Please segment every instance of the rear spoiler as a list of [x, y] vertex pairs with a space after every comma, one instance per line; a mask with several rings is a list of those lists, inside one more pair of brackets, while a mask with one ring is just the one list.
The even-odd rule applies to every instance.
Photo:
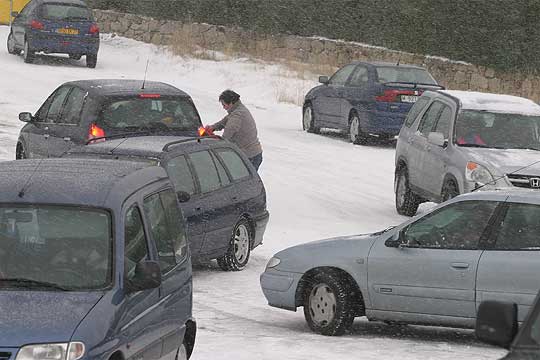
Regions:
[[445, 88], [444, 86], [440, 85], [423, 83], [407, 82], [399, 82], [395, 81], [397, 82], [387, 82], [382, 84], [385, 86], [397, 86], [410, 88], [417, 89], [417, 88], [433, 90], [444, 90]]

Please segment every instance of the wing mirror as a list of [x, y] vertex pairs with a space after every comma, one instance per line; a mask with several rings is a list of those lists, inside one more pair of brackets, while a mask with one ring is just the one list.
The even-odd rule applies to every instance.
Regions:
[[445, 139], [443, 134], [439, 132], [430, 132], [428, 136], [428, 142], [432, 144], [440, 147], [444, 147], [447, 145], [447, 141]]
[[319, 76], [319, 83], [326, 84], [324, 85], [328, 84], [329, 81], [328, 76]]
[[31, 122], [33, 119], [33, 117], [31, 113], [29, 112], [21, 112], [19, 115], [19, 120], [23, 122]]
[[385, 245], [386, 247], [395, 248], [404, 247], [402, 231], [400, 231], [395, 233], [389, 238], [385, 241]]
[[516, 335], [518, 330], [518, 324], [517, 317], [518, 309], [517, 304], [494, 301], [483, 301], [478, 308], [475, 332], [478, 339], [486, 343], [502, 347], [508, 349]]
[[126, 291], [129, 293], [159, 287], [161, 283], [161, 271], [159, 263], [155, 261], [149, 260], [143, 260], [136, 264], [135, 270], [134, 277], [126, 282]]
[[178, 201], [181, 203], [184, 203], [190, 200], [190, 194], [184, 191], [178, 191], [177, 194]]

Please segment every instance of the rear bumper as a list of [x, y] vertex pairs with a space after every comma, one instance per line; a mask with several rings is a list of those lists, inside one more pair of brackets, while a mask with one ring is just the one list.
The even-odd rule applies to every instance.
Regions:
[[258, 216], [253, 218], [254, 226], [255, 224], [255, 232], [254, 237], [253, 244], [252, 248], [254, 248], [262, 243], [265, 230], [269, 220], [269, 213], [270, 212], [266, 211], [265, 212]]
[[364, 130], [365, 131], [372, 134], [394, 136], [398, 135], [403, 124], [407, 113], [394, 112], [380, 111], [375, 110], [375, 111], [370, 112], [368, 117], [369, 119], [367, 125]]
[[28, 38], [30, 49], [37, 52], [42, 51], [48, 53], [80, 54], [82, 55], [87, 54], [97, 54], [99, 47], [99, 37], [93, 36], [83, 37], [63, 36], [55, 34], [50, 34], [34, 32], [32, 33], [28, 33]]

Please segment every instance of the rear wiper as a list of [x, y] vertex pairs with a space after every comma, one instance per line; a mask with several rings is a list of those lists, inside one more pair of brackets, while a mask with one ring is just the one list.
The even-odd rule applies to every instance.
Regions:
[[16, 287], [25, 288], [49, 288], [63, 291], [67, 291], [67, 289], [55, 283], [45, 282], [31, 279], [23, 278], [0, 278], [0, 287], [5, 284]]

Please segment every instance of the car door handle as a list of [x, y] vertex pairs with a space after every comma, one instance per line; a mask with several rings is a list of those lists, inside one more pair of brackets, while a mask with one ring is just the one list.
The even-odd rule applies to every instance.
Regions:
[[64, 137], [63, 140], [66, 141], [71, 141], [71, 138], [69, 137]]
[[456, 269], [467, 269], [469, 268], [469, 264], [468, 263], [454, 262], [456, 263], [451, 263], [451, 266]]

